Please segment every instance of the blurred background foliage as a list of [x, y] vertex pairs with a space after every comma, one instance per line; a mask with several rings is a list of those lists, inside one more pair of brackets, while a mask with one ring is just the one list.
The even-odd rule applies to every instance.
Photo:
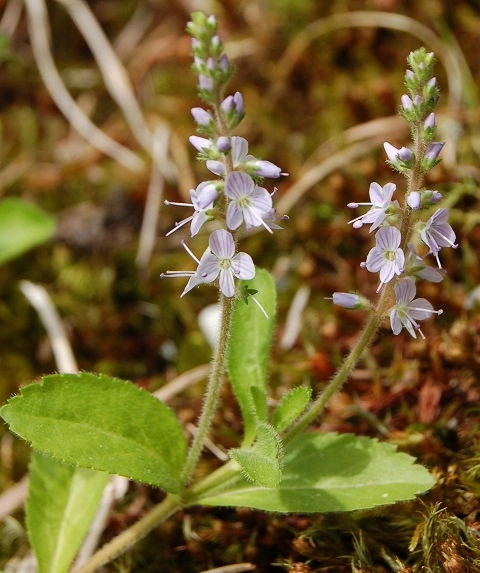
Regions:
[[[273, 237], [261, 232], [246, 236], [242, 245], [258, 265], [273, 270], [279, 293], [277, 339], [272, 366], [272, 399], [294, 384], [309, 383], [316, 389], [331, 375], [362, 325], [364, 316], [335, 308], [324, 298], [336, 290], [358, 289], [373, 298], [377, 283], [360, 266], [373, 241], [367, 230], [354, 230], [346, 223], [353, 216], [346, 203], [366, 200], [370, 182], [395, 182], [401, 191], [404, 181], [386, 166], [382, 143], [386, 140], [397, 146], [408, 145], [408, 129], [396, 115], [402, 93], [406, 55], [423, 44], [438, 54], [437, 76], [443, 91], [438, 111], [438, 140], [447, 140], [443, 163], [430, 174], [426, 185], [443, 192], [461, 248], [441, 253], [448, 276], [440, 285], [422, 285], [420, 292], [445, 313], [425, 326], [426, 341], [393, 336], [387, 324], [348, 387], [334, 400], [321, 428], [384, 436], [443, 468], [468, 449], [479, 426], [480, 319], [478, 314], [480, 274], [479, 152], [480, 8], [478, 0], [221, 0], [93, 0], [87, 3], [125, 67], [149, 129], [168, 131], [168, 158], [162, 164], [165, 185], [162, 196], [176, 202], [188, 198], [188, 190], [209, 176], [187, 140], [195, 131], [189, 108], [199, 105], [185, 26], [192, 9], [215, 13], [228, 55], [238, 68], [229, 90], [243, 92], [247, 116], [237, 133], [249, 139], [251, 154], [281, 166], [290, 176], [278, 182], [277, 208], [291, 218]], [[183, 281], [160, 281], [161, 271], [190, 268], [189, 258], [178, 242], [189, 238], [187, 227], [167, 238], [163, 236], [184, 213], [175, 208], [161, 206], [153, 252], [139, 265], [137, 251], [152, 169], [151, 153], [136, 138], [109, 91], [97, 62], [66, 8], [77, 2], [47, 0], [54, 64], [73, 98], [94, 124], [136, 156], [136, 170], [103, 154], [78, 134], [55, 104], [38, 71], [25, 8], [20, 0], [1, 0], [0, 13], [0, 198], [20, 197], [56, 217], [56, 234], [50, 242], [2, 265], [0, 276], [0, 399], [2, 403], [22, 385], [56, 369], [49, 342], [37, 316], [18, 287], [23, 279], [44, 285], [62, 317], [80, 368], [127, 378], [153, 391], [180, 373], [209, 361], [210, 350], [196, 318], [203, 307], [216, 302], [215, 288], [201, 287], [180, 300]], [[25, 472], [28, 451], [3, 430], [1, 483], [6, 489]], [[233, 401], [227, 395], [224, 416], [231, 427], [217, 430], [216, 439], [230, 446], [241, 432]], [[195, 386], [173, 403], [184, 419], [194, 421], [202, 388]], [[293, 299], [302, 294], [307, 297], [297, 334], [286, 318]], [[198, 256], [206, 246], [206, 233], [187, 242]], [[44, 24], [30, 15], [39, 30]], [[479, 513], [469, 521], [479, 524]]]

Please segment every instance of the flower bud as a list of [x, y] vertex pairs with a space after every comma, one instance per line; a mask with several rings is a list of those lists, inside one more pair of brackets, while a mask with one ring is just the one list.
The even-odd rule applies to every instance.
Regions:
[[216, 141], [216, 146], [219, 151], [223, 153], [227, 153], [230, 150], [231, 146], [230, 138], [229, 138], [225, 136], [220, 136]]
[[345, 308], [350, 309], [364, 308], [365, 306], [364, 300], [359, 295], [352, 293], [338, 292], [334, 292], [332, 296], [333, 302], [336, 305], [341, 306]]
[[424, 123], [424, 129], [433, 129], [436, 127], [435, 120], [435, 113], [431, 112], [429, 115], [426, 119]]
[[415, 191], [413, 191], [408, 195], [407, 199], [407, 203], [409, 207], [413, 210], [417, 210], [420, 208], [421, 202], [421, 196], [419, 192]]
[[219, 60], [218, 62], [218, 66], [225, 75], [229, 70], [230, 68], [230, 63], [227, 55], [223, 54]]
[[213, 120], [211, 114], [202, 108], [196, 107], [191, 109], [192, 116], [197, 124], [201, 126], [208, 126]]
[[242, 114], [244, 110], [244, 106], [243, 97], [241, 93], [237, 91], [234, 95], [233, 98], [237, 114]]
[[445, 144], [444, 142], [431, 142], [427, 147], [425, 154], [425, 158], [427, 158], [430, 162], [433, 161], [437, 160], [437, 159]]
[[402, 105], [405, 110], [411, 110], [413, 106], [413, 103], [411, 99], [408, 95], [404, 94], [403, 96], [402, 94], [401, 101]]
[[213, 90], [213, 82], [211, 78], [206, 76], [200, 73], [199, 78], [199, 86], [202, 90], [211, 91]]

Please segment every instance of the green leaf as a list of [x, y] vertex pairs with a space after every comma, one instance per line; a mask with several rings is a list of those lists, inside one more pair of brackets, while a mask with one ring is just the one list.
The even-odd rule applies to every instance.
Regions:
[[[255, 278], [249, 281], [242, 281], [243, 285], [258, 292], [255, 297], [269, 315], [269, 321], [252, 300], [247, 306], [241, 299], [236, 301], [233, 313], [231, 333], [227, 358], [227, 367], [229, 376], [241, 410], [245, 431], [245, 438], [247, 442], [253, 440], [258, 419], [257, 415], [266, 412], [267, 372], [270, 350], [274, 330], [276, 302], [276, 293], [273, 279], [267, 271], [257, 268]], [[254, 393], [256, 408], [252, 408], [252, 387], [255, 388]], [[262, 398], [264, 406], [259, 403]]]
[[284, 396], [274, 412], [272, 419], [272, 424], [278, 432], [282, 432], [292, 424], [300, 415], [306, 407], [310, 399], [312, 393], [312, 389], [302, 386], [293, 389]]
[[280, 437], [273, 427], [268, 424], [263, 423], [259, 423], [256, 432], [256, 440], [252, 447], [245, 449], [234, 449], [229, 451], [230, 456], [240, 465], [243, 475], [255, 484], [268, 488], [274, 487], [278, 485], [282, 478], [281, 466], [283, 449]]
[[76, 468], [62, 464], [34, 450], [30, 466], [29, 491], [26, 507], [29, 538], [37, 559], [39, 573], [66, 573], [79, 549], [97, 510], [104, 489], [109, 479], [109, 475], [81, 468]]
[[240, 475], [228, 484], [200, 495], [193, 503], [214, 506], [240, 506], [275, 512], [311, 513], [339, 512], [365, 509], [411, 499], [434, 486], [434, 479], [427, 469], [414, 463], [415, 459], [406, 454], [397, 452], [394, 446], [364, 437], [348, 435], [314, 433], [300, 435], [286, 445], [282, 481], [276, 489], [268, 489], [251, 483]]
[[55, 219], [51, 216], [32, 204], [13, 197], [0, 200], [0, 263], [4, 262], [19, 256], [28, 250], [50, 239], [54, 233], [55, 227]]
[[0, 410], [0, 414], [9, 424], [12, 430], [38, 449], [65, 463], [121, 475], [136, 480], [161, 487], [176, 494], [180, 488], [179, 476], [186, 457], [186, 443], [181, 427], [170, 409], [150, 394], [128, 382], [107, 376], [88, 373], [45, 376], [41, 384], [33, 384], [23, 388], [20, 395], [13, 398]]

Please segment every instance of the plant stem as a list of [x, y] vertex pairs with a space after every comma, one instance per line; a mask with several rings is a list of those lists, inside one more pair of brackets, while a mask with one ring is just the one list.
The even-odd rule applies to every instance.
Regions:
[[364, 329], [355, 345], [346, 358], [337, 372], [332, 378], [325, 389], [292, 429], [284, 436], [283, 440], [285, 444], [287, 443], [309, 426], [323, 411], [331, 397], [338, 391], [347, 379], [367, 348], [371, 342], [384, 317], [385, 311], [388, 306], [391, 297], [392, 289], [391, 284], [386, 284], [375, 311], [370, 317], [364, 328]]
[[111, 561], [145, 536], [156, 526], [166, 520], [170, 515], [178, 510], [182, 505], [180, 496], [169, 494], [164, 500], [137, 522], [97, 551], [87, 563], [75, 571], [75, 573], [95, 573], [104, 564]]
[[225, 359], [229, 337], [231, 319], [233, 307], [233, 300], [226, 297], [220, 293], [221, 318], [218, 339], [209, 380], [205, 394], [203, 408], [198, 424], [198, 428], [191, 444], [183, 470], [180, 479], [183, 485], [187, 484], [196, 465], [204, 445], [204, 442], [213, 420], [218, 401], [220, 390], [224, 375], [225, 367]]

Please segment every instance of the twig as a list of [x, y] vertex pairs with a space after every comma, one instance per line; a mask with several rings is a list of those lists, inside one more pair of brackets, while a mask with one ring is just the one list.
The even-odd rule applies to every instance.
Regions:
[[142, 224], [140, 232], [138, 249], [135, 261], [137, 266], [142, 269], [145, 269], [149, 262], [155, 244], [157, 225], [163, 197], [165, 178], [163, 174], [167, 171], [164, 167], [167, 162], [167, 151], [168, 147], [169, 131], [167, 127], [161, 127], [156, 131], [153, 142], [152, 153], [152, 170], [147, 195]]
[[28, 18], [28, 24], [33, 54], [45, 85], [55, 103], [74, 128], [92, 145], [130, 170], [139, 172], [143, 167], [143, 161], [132, 152], [110, 138], [96, 126], [91, 121], [83, 112], [72, 97], [65, 86], [56, 68], [51, 51], [49, 39], [50, 33], [45, 0], [25, 0]]
[[81, 0], [56, 0], [65, 7], [77, 27], [85, 39], [92, 52], [99, 67], [107, 89], [120, 108], [134, 136], [149, 154], [152, 154], [153, 139], [135, 95], [126, 71], [101, 27], [87, 4]]
[[25, 280], [20, 282], [20, 288], [27, 299], [37, 312], [44, 327], [47, 332], [52, 348], [58, 370], [63, 373], [74, 373], [78, 372], [78, 367], [69, 343], [59, 315], [52, 303], [47, 291], [42, 287]]

